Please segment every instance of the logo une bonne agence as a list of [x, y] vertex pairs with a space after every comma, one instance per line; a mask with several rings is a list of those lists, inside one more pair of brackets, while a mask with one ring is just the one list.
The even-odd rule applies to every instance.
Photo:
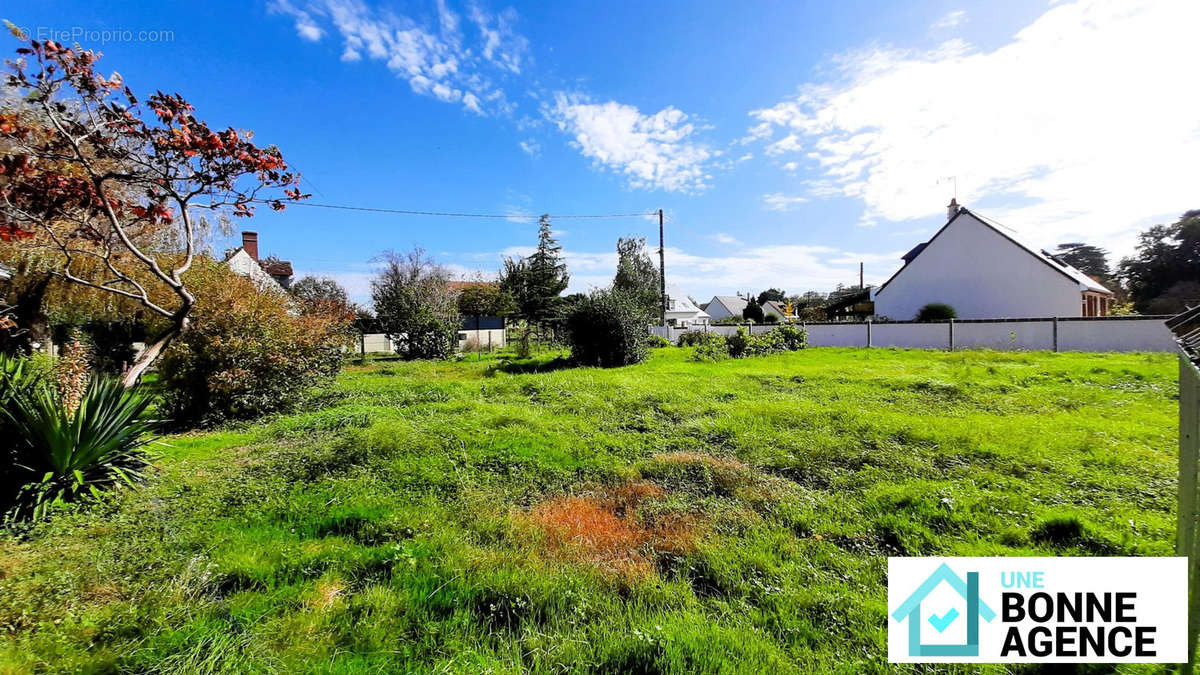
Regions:
[[992, 557], [984, 558], [888, 558], [888, 645], [890, 662], [1087, 663], [1178, 663], [1186, 661], [1187, 625], [1187, 560], [1181, 557], [1147, 558], [1026, 558]]

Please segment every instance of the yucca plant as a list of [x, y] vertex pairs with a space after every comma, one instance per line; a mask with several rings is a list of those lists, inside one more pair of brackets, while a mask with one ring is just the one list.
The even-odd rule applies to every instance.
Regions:
[[[27, 475], [25, 471], [18, 466], [19, 452], [23, 450], [23, 444], [9, 417], [0, 413], [0, 512], [8, 508], [13, 502]], [[12, 401], [18, 397], [27, 397], [35, 388], [46, 385], [45, 374], [32, 366], [30, 360], [0, 353], [0, 410], [7, 411], [12, 407]]]
[[102, 489], [118, 484], [133, 485], [144, 476], [142, 471], [150, 459], [145, 447], [155, 440], [159, 423], [147, 414], [153, 398], [144, 390], [124, 388], [118, 379], [93, 377], [73, 413], [64, 407], [51, 386], [36, 387], [12, 396], [4, 409], [4, 414], [24, 444], [18, 451], [17, 465], [33, 480], [21, 488], [14, 507], [8, 512], [7, 521], [37, 520], [46, 516], [52, 506], [99, 494]]

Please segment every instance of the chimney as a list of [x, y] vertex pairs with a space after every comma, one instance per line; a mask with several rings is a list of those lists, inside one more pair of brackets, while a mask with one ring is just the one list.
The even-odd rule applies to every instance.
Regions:
[[953, 197], [950, 203], [947, 208], [948, 208], [947, 223], [951, 218], [952, 220], [959, 210], [959, 206]]
[[242, 236], [242, 248], [257, 262], [259, 259], [258, 240], [258, 236], [257, 232], [251, 231], [243, 231]]

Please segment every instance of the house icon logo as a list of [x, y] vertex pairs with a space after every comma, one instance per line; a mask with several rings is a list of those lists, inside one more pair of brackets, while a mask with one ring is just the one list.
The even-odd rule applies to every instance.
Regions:
[[[965, 581], [946, 564], [944, 562], [915, 589], [890, 615], [897, 622], [908, 621], [908, 651], [910, 657], [931, 656], [972, 657], [979, 655], [979, 617], [990, 623], [997, 614], [979, 599], [979, 572], [968, 572]], [[962, 644], [924, 644], [921, 639], [922, 623], [922, 601], [942, 583], [946, 583], [966, 601], [966, 642]], [[928, 613], [927, 620], [938, 633], [942, 633], [960, 617], [957, 607], [939, 613]]]

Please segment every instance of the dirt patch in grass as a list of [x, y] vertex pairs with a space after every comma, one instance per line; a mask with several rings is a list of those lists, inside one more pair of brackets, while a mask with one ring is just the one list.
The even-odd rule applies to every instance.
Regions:
[[679, 554], [693, 551], [701, 528], [700, 519], [693, 514], [644, 509], [651, 502], [660, 501], [667, 495], [662, 488], [646, 482], [631, 482], [615, 486], [598, 487], [581, 494], [552, 498], [534, 507], [527, 516], [530, 523], [543, 535], [542, 543], [556, 558], [591, 565], [630, 583], [653, 575], [657, 558], [664, 553]]

